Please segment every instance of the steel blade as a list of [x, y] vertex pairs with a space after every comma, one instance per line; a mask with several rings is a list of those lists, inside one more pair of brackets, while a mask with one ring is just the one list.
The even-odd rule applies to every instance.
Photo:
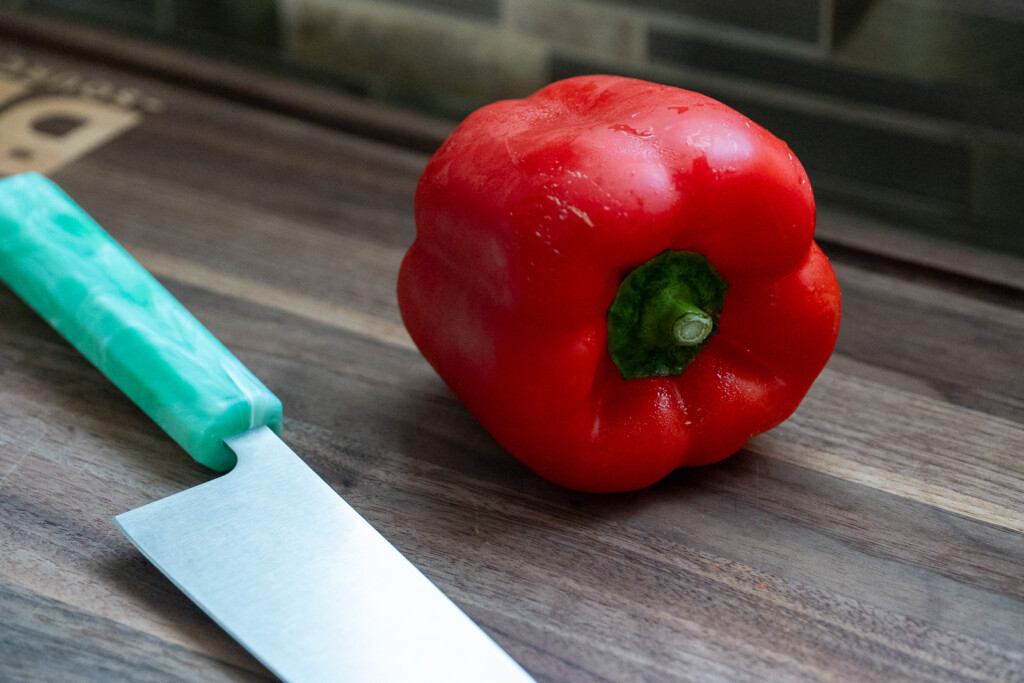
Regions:
[[520, 682], [532, 680], [502, 649], [265, 426], [227, 440], [240, 459], [235, 468], [222, 477], [115, 517], [118, 525], [143, 554], [221, 626], [278, 676], [287, 681], [427, 681]]

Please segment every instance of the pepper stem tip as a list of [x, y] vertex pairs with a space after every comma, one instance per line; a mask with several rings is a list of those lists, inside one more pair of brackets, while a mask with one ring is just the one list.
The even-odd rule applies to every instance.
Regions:
[[702, 312], [687, 312], [676, 319], [673, 324], [672, 333], [675, 344], [682, 346], [698, 346], [706, 340], [713, 330], [713, 322], [711, 318]]

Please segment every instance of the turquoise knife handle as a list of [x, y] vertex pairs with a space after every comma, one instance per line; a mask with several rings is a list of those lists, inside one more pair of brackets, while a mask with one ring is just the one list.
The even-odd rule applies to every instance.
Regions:
[[282, 404], [262, 383], [129, 254], [56, 185], [39, 174], [27, 173], [0, 180], [0, 278], [83, 354], [197, 461], [219, 472], [232, 468], [237, 458], [222, 440], [263, 425], [281, 432]]

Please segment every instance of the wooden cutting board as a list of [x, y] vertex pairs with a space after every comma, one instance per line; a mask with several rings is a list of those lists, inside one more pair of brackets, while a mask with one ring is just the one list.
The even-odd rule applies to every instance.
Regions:
[[[825, 207], [819, 231], [844, 289], [844, 317], [837, 353], [794, 417], [722, 464], [675, 474], [650, 489], [626, 495], [585, 496], [546, 484], [499, 449], [420, 357], [401, 325], [394, 294], [398, 262], [413, 238], [412, 199], [419, 171], [448, 126], [131, 41], [0, 17], [0, 173], [42, 166], [284, 401], [286, 442], [541, 681], [1024, 680], [1024, 262], [895, 233]], [[112, 524], [113, 515], [211, 478], [5, 287], [0, 288], [0, 680], [250, 680], [270, 675], [148, 564]]]

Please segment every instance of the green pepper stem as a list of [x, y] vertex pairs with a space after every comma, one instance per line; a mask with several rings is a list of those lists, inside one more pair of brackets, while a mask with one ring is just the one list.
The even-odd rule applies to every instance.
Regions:
[[704, 256], [693, 252], [679, 251], [665, 251], [637, 267], [624, 278], [607, 314], [609, 352], [613, 361], [625, 379], [678, 375], [700, 352], [716, 332], [727, 289], [727, 285]]
[[689, 287], [683, 283], [670, 283], [649, 294], [639, 312], [640, 331], [644, 342], [654, 347], [696, 346], [703, 342], [712, 331], [713, 323], [709, 315], [695, 303]]

